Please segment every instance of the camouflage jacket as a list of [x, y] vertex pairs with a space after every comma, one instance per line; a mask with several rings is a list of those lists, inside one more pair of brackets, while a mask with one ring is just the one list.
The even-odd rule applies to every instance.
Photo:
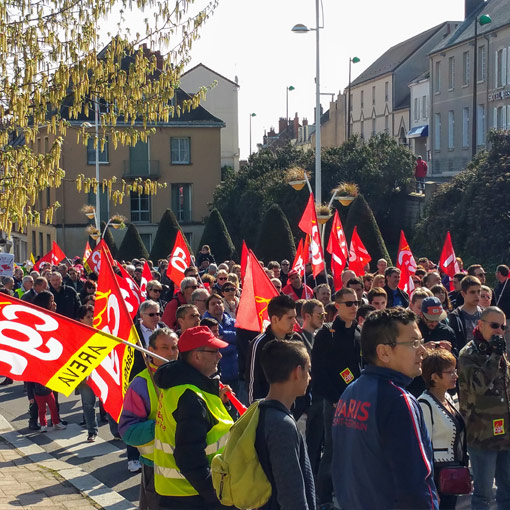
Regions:
[[510, 364], [506, 355], [500, 355], [493, 353], [481, 352], [476, 342], [472, 340], [465, 345], [460, 352], [458, 361], [460, 410], [466, 422], [467, 438], [468, 445], [476, 448], [492, 450], [510, 450]]

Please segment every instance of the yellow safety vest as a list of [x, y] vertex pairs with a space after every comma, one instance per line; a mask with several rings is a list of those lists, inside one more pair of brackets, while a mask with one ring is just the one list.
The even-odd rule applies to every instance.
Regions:
[[[147, 388], [150, 401], [150, 412], [147, 419], [156, 421], [158, 405], [158, 397], [153, 383], [147, 368], [134, 377], [140, 377], [146, 380]], [[146, 444], [137, 446], [141, 456], [153, 462], [154, 460], [154, 439]]]
[[207, 433], [205, 453], [210, 464], [214, 456], [223, 451], [233, 421], [218, 396], [204, 391], [194, 385], [187, 384], [161, 390], [155, 429], [154, 462], [154, 477], [156, 493], [166, 496], [179, 496], [183, 497], [197, 495], [198, 493], [195, 489], [181, 473], [176, 464], [174, 456], [176, 424], [173, 414], [177, 408], [179, 400], [185, 391], [189, 389], [205, 402], [207, 408], [217, 422]]

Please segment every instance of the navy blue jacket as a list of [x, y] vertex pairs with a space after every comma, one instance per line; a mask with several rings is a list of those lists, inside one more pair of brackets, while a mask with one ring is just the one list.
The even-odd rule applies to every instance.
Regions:
[[334, 489], [341, 507], [351, 510], [421, 509], [438, 510], [437, 493], [433, 478], [433, 454], [430, 440], [418, 401], [404, 389], [412, 381], [409, 377], [390, 369], [369, 365], [362, 372], [359, 378], [347, 387], [339, 400], [333, 421], [333, 449], [332, 474]]

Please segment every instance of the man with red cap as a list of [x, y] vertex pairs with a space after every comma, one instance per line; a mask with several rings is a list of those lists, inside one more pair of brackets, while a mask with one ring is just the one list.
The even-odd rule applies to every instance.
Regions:
[[230, 429], [233, 421], [224, 405], [228, 386], [220, 391], [218, 379], [211, 378], [216, 374], [221, 356], [220, 349], [227, 347], [227, 343], [215, 337], [207, 326], [198, 326], [187, 329], [181, 336], [178, 345], [180, 354], [179, 359], [165, 364], [158, 369], [154, 376], [155, 383], [161, 390], [155, 428], [154, 467], [154, 479], [156, 492], [162, 496], [159, 508], [200, 510], [225, 508], [218, 500], [212, 484], [210, 465], [212, 458], [223, 450]]
[[282, 293], [291, 297], [295, 301], [302, 299], [309, 299], [313, 298], [313, 292], [312, 288], [302, 282], [301, 276], [297, 270], [294, 269], [288, 272], [288, 284], [282, 289]]

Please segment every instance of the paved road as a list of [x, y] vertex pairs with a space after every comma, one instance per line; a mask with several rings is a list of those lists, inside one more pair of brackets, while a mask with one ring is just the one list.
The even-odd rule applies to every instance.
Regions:
[[108, 425], [100, 425], [98, 437], [96, 443], [86, 443], [87, 433], [78, 423], [82, 420], [81, 401], [79, 396], [72, 395], [68, 397], [59, 394], [61, 418], [69, 422], [67, 429], [62, 431], [52, 431], [42, 434], [28, 429], [28, 401], [26, 396], [23, 392], [23, 383], [16, 382], [12, 385], [0, 387], [0, 414], [21, 434], [43, 448], [47, 452], [57, 459], [80, 468], [94, 477], [132, 503], [137, 503], [140, 478], [138, 474], [133, 475], [128, 472], [125, 447], [122, 441], [113, 440]]

